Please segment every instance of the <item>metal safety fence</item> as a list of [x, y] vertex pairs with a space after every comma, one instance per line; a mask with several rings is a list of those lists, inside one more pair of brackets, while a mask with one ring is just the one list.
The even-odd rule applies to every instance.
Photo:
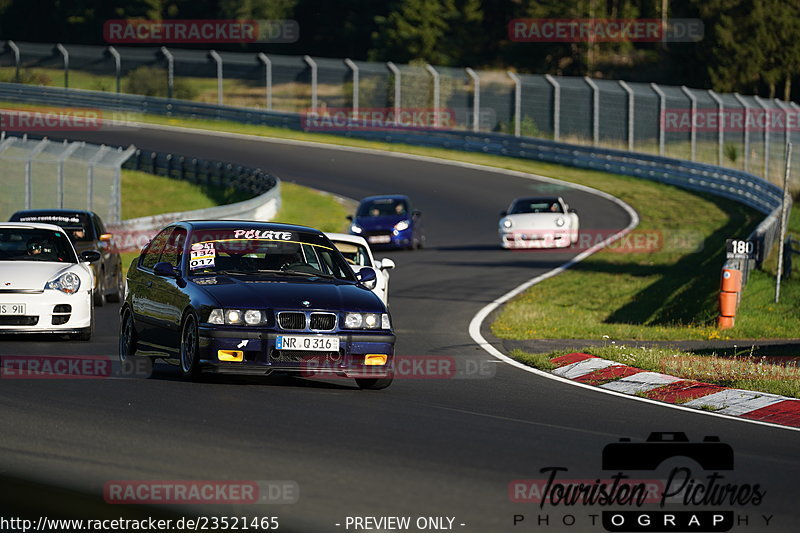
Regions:
[[[438, 114], [430, 126], [481, 132], [495, 132], [658, 155], [723, 166], [755, 174], [778, 184], [781, 180], [785, 145], [800, 143], [800, 106], [792, 102], [674, 86], [618, 81], [433, 66], [422, 62], [401, 64], [256, 53], [217, 52], [213, 50], [191, 50], [161, 47], [108, 47], [5, 41], [0, 52], [0, 81], [71, 87], [117, 93], [142, 91], [142, 77], [150, 89], [163, 91], [163, 96], [208, 103], [285, 112], [340, 110], [396, 114], [404, 110], [432, 109], [448, 111], [444, 121]], [[800, 183], [794, 179], [792, 188], [797, 189]]]
[[121, 214], [121, 166], [135, 151], [134, 147], [123, 148], [89, 144], [84, 142], [57, 142], [46, 139], [6, 136], [4, 132], [0, 134], [0, 185], [3, 189], [0, 199], [0, 220], [7, 220], [16, 210], [59, 208], [89, 210], [95, 211], [111, 223], [119, 221]]

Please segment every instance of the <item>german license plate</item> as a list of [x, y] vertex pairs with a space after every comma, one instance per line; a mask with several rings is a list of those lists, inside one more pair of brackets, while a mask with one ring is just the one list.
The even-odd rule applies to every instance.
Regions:
[[322, 351], [320, 352], [339, 351], [339, 338], [331, 336], [296, 336], [278, 335], [276, 341], [276, 350], [283, 350]]
[[376, 235], [372, 236], [368, 236], [368, 242], [371, 243], [377, 244], [388, 243], [391, 241], [391, 237], [388, 235]]
[[7, 304], [0, 304], [0, 315], [26, 315], [26, 308], [25, 304], [21, 303], [19, 304], [9, 303]]

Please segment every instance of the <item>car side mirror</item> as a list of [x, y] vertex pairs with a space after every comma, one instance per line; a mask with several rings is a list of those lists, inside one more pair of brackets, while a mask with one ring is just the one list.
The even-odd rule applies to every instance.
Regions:
[[369, 267], [363, 267], [356, 275], [357, 278], [360, 284], [371, 290], [376, 287], [377, 280], [377, 276], [376, 272], [373, 268]]
[[347, 215], [346, 218], [348, 220], [351, 222], [353, 221], [353, 216], [351, 215]]
[[395, 268], [396, 265], [395, 265], [394, 261], [388, 258], [383, 258], [376, 261], [378, 268], [382, 270], [387, 270]]
[[154, 265], [153, 270], [156, 275], [164, 277], [179, 277], [179, 272], [173, 267], [171, 263], [167, 262], [159, 262]]
[[422, 214], [420, 210], [416, 210], [416, 209], [412, 211], [412, 216], [415, 218], [417, 218], [421, 216]]
[[568, 213], [576, 213], [577, 215], [577, 210], [572, 208], [569, 208], [568, 211]]
[[100, 252], [95, 250], [87, 250], [80, 253], [80, 261], [85, 262], [92, 263], [100, 260], [102, 256]]
[[507, 211], [503, 210], [505, 211], [501, 211], [499, 215], [500, 217], [504, 217], [507, 216]]

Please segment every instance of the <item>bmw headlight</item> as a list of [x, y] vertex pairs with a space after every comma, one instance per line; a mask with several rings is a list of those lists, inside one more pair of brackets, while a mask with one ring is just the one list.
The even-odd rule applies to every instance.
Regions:
[[366, 313], [347, 313], [345, 316], [344, 327], [348, 329], [391, 329], [390, 319], [388, 314]]
[[403, 220], [394, 225], [394, 229], [398, 231], [402, 231], [409, 228], [409, 223], [407, 220]]
[[235, 325], [247, 324], [252, 326], [262, 324], [265, 320], [264, 313], [259, 310], [250, 309], [246, 310], [232, 309], [214, 309], [209, 313], [208, 323], [222, 325], [222, 324]]
[[502, 228], [503, 227], [507, 229], [512, 227], [513, 225], [513, 223], [510, 219], [506, 218], [501, 221]]
[[76, 274], [72, 272], [66, 272], [55, 279], [50, 281], [46, 285], [46, 289], [58, 290], [66, 294], [75, 294], [79, 289], [81, 284], [80, 277]]
[[355, 224], [352, 224], [350, 228], [350, 230], [352, 233], [359, 234], [363, 231], [361, 227]]
[[555, 222], [558, 227], [562, 227], [565, 223], [565, 221], [563, 217], [558, 217]]

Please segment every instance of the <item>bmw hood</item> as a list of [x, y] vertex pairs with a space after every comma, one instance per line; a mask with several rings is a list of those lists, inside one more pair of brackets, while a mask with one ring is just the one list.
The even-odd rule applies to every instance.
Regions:
[[[509, 228], [504, 228], [501, 223], [501, 229], [553, 229], [568, 228], [570, 224], [570, 220], [567, 214], [560, 213], [525, 213], [521, 214], [512, 214], [503, 218], [511, 221], [513, 225]], [[556, 223], [559, 217], [563, 222], [561, 226]]]
[[91, 287], [91, 279], [87, 270], [82, 264], [36, 261], [1, 261], [0, 266], [0, 290], [43, 290], [46, 283], [64, 272], [71, 271], [79, 275], [82, 283], [81, 291]]
[[242, 308], [299, 309], [341, 311], [385, 312], [384, 306], [378, 297], [368, 289], [346, 282], [337, 280], [272, 278], [255, 280], [246, 278], [242, 279], [232, 276], [217, 276], [212, 278], [203, 278], [191, 281], [201, 288], [224, 308]]

